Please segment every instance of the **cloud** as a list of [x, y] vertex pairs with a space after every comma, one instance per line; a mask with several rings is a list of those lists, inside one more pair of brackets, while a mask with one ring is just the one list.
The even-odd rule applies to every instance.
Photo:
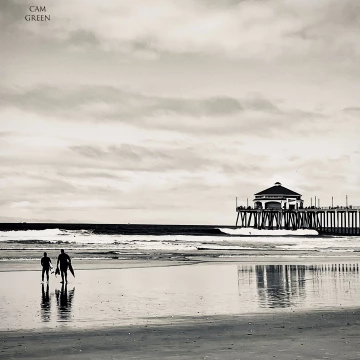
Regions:
[[346, 107], [348, 108], [344, 108], [343, 111], [346, 115], [347, 114], [354, 116], [359, 116], [360, 114], [360, 107]]
[[24, 2], [20, 2], [9, 0], [3, 0], [1, 4], [0, 21], [1, 28], [3, 29], [2, 36], [3, 36], [5, 32], [12, 30], [16, 30], [16, 27], [13, 25], [19, 24], [23, 20], [26, 13], [27, 9]]
[[11, 132], [7, 131], [0, 131], [0, 139], [5, 139], [11, 137], [13, 135], [15, 135]]
[[[123, 0], [107, 2], [96, 0], [90, 2], [82, 0], [75, 2], [68, 0], [56, 2], [47, 0], [43, 3], [52, 17], [52, 22], [46, 25], [37, 23], [24, 23], [22, 14], [31, 2], [25, 0], [17, 1], [15, 6], [6, 6], [6, 14], [12, 14], [11, 20], [15, 22], [17, 30], [77, 47], [95, 47], [104, 51], [114, 51], [126, 54], [136, 53], [155, 58], [160, 54], [172, 53], [179, 54], [187, 53], [215, 55], [239, 59], [276, 59], [280, 57], [301, 57], [309, 55], [323, 57], [332, 54], [338, 57], [343, 54], [354, 59], [359, 54], [360, 46], [356, 36], [360, 26], [357, 0], [327, 0], [315, 2], [308, 0], [266, 1], [228, 1], [186, 0], [182, 1], [168, 0], [147, 1], [135, 0], [127, 1]], [[18, 13], [18, 19], [14, 20], [14, 13]]]
[[86, 86], [80, 87], [60, 88], [40, 86], [35, 88], [25, 89], [1, 89], [0, 94], [0, 109], [18, 109], [25, 112], [53, 118], [66, 122], [107, 122], [120, 123], [143, 129], [190, 133], [200, 133], [229, 135], [235, 132], [240, 135], [253, 134], [261, 137], [284, 136], [290, 132], [308, 133], [309, 128], [322, 128], [323, 133], [330, 130], [322, 125], [326, 122], [330, 122], [322, 114], [291, 109], [282, 109], [277, 105], [257, 93], [242, 99], [225, 96], [193, 98], [166, 97], [134, 93], [107, 86]]
[[122, 91], [122, 90], [112, 87], [102, 86], [59, 88], [44, 86], [39, 86], [31, 89], [0, 89], [0, 106], [13, 106], [24, 110], [48, 114], [66, 114], [76, 111], [80, 111], [89, 116], [103, 115], [106, 117], [128, 117], [132, 117], [156, 114], [158, 111], [170, 112], [182, 115], [205, 116], [215, 116], [233, 114], [242, 111], [241, 105], [237, 99], [223, 96], [201, 99], [156, 97]]
[[106, 164], [112, 168], [124, 171], [144, 171], [159, 172], [179, 170], [193, 171], [197, 171], [211, 167], [217, 167], [220, 165], [218, 160], [204, 156], [201, 148], [172, 146], [170, 143], [164, 149], [158, 145], [148, 146], [141, 146], [130, 144], [124, 144], [119, 146], [110, 146], [105, 149], [93, 146], [74, 146], [69, 149], [79, 155], [86, 161], [86, 165], [90, 167], [90, 160], [93, 166], [99, 164]]

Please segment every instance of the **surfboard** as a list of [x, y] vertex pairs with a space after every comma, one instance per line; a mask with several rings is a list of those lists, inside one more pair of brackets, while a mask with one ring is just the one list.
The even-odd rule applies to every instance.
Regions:
[[71, 262], [69, 265], [69, 269], [72, 275], [75, 277], [74, 271]]

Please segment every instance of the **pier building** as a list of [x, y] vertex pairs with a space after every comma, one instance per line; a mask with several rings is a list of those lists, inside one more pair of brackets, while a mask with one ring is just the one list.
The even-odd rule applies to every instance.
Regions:
[[301, 198], [301, 194], [295, 192], [287, 188], [282, 186], [281, 182], [276, 182], [273, 186], [255, 194], [254, 197], [254, 208], [259, 209], [297, 209], [303, 207], [303, 201]]

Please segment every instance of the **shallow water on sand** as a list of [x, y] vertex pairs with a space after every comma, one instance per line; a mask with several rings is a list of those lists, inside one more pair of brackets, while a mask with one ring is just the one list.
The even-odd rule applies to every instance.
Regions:
[[30, 271], [0, 272], [0, 330], [32, 329], [64, 327], [92, 328], [115, 325], [142, 324], [158, 322], [175, 322], [189, 316], [233, 315], [252, 314], [256, 313], [330, 309], [360, 306], [360, 288], [359, 263], [332, 263], [323, 264], [287, 265], [219, 264], [205, 264], [161, 267], [117, 269], [79, 270], [66, 286], [59, 283], [59, 278], [51, 277], [49, 286], [40, 284], [40, 272]]

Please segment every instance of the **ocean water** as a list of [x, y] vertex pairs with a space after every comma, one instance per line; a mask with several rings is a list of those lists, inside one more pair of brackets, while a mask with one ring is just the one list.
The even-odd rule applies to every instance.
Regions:
[[355, 254], [360, 251], [360, 236], [328, 236], [319, 235], [313, 230], [273, 230], [237, 229], [227, 227], [215, 226], [154, 225], [116, 224], [32, 224], [20, 223], [18, 224], [0, 224], [0, 261], [15, 261], [19, 259], [30, 260], [39, 259], [43, 251], [52, 253], [63, 248], [69, 253], [74, 252], [76, 258], [120, 258], [125, 255], [168, 253], [173, 254], [185, 253], [227, 257], [245, 254], [251, 256], [287, 253], [296, 255], [301, 254], [311, 255], [344, 253]]
[[[0, 331], [65, 327], [94, 328], [103, 326], [179, 322], [190, 317], [225, 316], [240, 316], [258, 313], [352, 308], [360, 306], [360, 285], [359, 268], [360, 236], [322, 236], [310, 231], [258, 231], [217, 226], [139, 225], [41, 224], [0, 224]], [[41, 276], [39, 259], [46, 250], [54, 262], [62, 247], [71, 256], [77, 277], [69, 276], [67, 287], [60, 283], [60, 278], [51, 273], [49, 284], [40, 284]], [[127, 268], [121, 265], [128, 259], [165, 260], [182, 260], [173, 264], [182, 266], [168, 266], [169, 262], [155, 262], [156, 266]], [[106, 261], [87, 262], [93, 267], [88, 268], [86, 259], [102, 259]], [[225, 261], [206, 261], [215, 258]]]

